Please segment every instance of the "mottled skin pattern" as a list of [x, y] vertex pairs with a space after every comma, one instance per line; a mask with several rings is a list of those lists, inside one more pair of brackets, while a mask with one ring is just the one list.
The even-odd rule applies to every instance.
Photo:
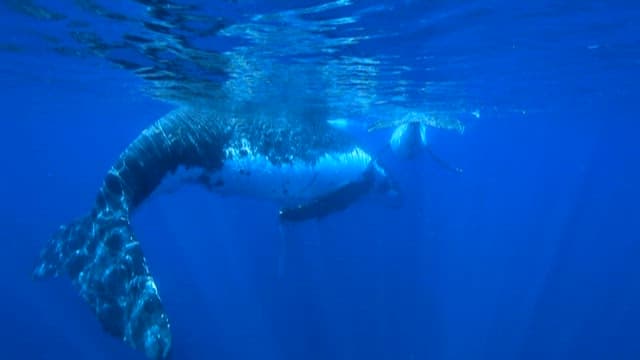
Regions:
[[[150, 274], [140, 245], [131, 228], [130, 217], [135, 210], [159, 185], [164, 176], [182, 166], [195, 166], [212, 170], [219, 169], [224, 161], [224, 148], [246, 139], [261, 153], [267, 154], [273, 163], [292, 161], [296, 157], [310, 161], [329, 149], [345, 148], [351, 144], [342, 134], [326, 126], [324, 122], [306, 121], [288, 122], [287, 118], [268, 114], [261, 118], [245, 119], [233, 111], [179, 109], [165, 116], [143, 132], [122, 154], [107, 174], [91, 213], [71, 224], [60, 228], [47, 244], [34, 271], [35, 279], [67, 273], [80, 294], [90, 305], [106, 331], [145, 353], [151, 359], [161, 359], [170, 356], [171, 336], [170, 326], [153, 279]], [[307, 214], [293, 212], [291, 216], [302, 216]]]

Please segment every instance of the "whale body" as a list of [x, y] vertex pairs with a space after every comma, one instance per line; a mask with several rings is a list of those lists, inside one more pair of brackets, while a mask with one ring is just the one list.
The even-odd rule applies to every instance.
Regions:
[[281, 206], [278, 216], [283, 221], [301, 221], [324, 216], [343, 209], [367, 194], [394, 192], [394, 186], [382, 167], [368, 154], [343, 133], [332, 128], [323, 121], [301, 121], [304, 117], [275, 116], [271, 114], [251, 117], [241, 112], [191, 108], [187, 107], [174, 110], [143, 131], [122, 153], [107, 173], [90, 213], [59, 229], [44, 247], [33, 273], [37, 279], [64, 274], [68, 275], [81, 296], [88, 303], [106, 331], [155, 360], [169, 357], [172, 340], [169, 319], [163, 307], [155, 282], [150, 273], [139, 242], [131, 226], [131, 217], [142, 203], [153, 194], [187, 183], [197, 183], [218, 194], [253, 196], [273, 200]]

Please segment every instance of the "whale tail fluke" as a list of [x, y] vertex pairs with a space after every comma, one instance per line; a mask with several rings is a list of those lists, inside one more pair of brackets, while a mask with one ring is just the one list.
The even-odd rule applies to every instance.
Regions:
[[111, 210], [97, 211], [66, 226], [62, 226], [49, 241], [41, 253], [40, 259], [33, 272], [33, 278], [40, 279], [67, 273], [75, 287], [90, 306], [106, 331], [112, 335], [121, 339], [134, 348], [143, 350], [150, 359], [161, 359], [169, 357], [171, 342], [170, 327], [154, 281], [150, 274], [139, 243], [136, 239], [131, 228], [128, 215], [125, 211]]

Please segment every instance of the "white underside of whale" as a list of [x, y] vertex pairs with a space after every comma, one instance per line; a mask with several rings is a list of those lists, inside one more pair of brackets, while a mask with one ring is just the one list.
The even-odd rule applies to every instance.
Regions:
[[318, 197], [329, 193], [351, 182], [358, 180], [371, 164], [373, 158], [358, 146], [347, 152], [328, 152], [321, 156], [313, 163], [295, 159], [289, 163], [275, 164], [266, 156], [251, 152], [247, 143], [240, 148], [229, 148], [225, 150], [226, 158], [222, 168], [212, 172], [202, 168], [192, 167], [188, 168], [180, 167], [173, 173], [165, 177], [157, 191], [162, 192], [174, 190], [186, 183], [202, 182], [202, 178], [207, 180], [205, 185], [213, 191], [222, 195], [240, 195], [272, 200], [284, 206], [305, 203]]

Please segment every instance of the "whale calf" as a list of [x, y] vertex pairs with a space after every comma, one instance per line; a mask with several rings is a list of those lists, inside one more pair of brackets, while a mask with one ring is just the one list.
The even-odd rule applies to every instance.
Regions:
[[214, 192], [222, 194], [254, 196], [273, 200], [282, 206], [278, 215], [282, 221], [301, 221], [324, 216], [343, 209], [364, 196], [372, 193], [393, 194], [398, 191], [383, 168], [367, 153], [342, 132], [332, 128], [323, 121], [306, 120], [302, 117], [272, 116], [252, 116], [242, 112], [186, 107], [181, 107], [167, 114], [145, 130], [124, 150], [105, 176], [90, 213], [59, 229], [45, 245], [33, 272], [36, 279], [67, 274], [80, 295], [89, 304], [105, 331], [144, 353], [151, 359], [166, 359], [171, 351], [172, 338], [169, 320], [142, 251], [142, 247], [131, 226], [131, 217], [142, 203], [153, 194], [186, 183], [199, 184]]

